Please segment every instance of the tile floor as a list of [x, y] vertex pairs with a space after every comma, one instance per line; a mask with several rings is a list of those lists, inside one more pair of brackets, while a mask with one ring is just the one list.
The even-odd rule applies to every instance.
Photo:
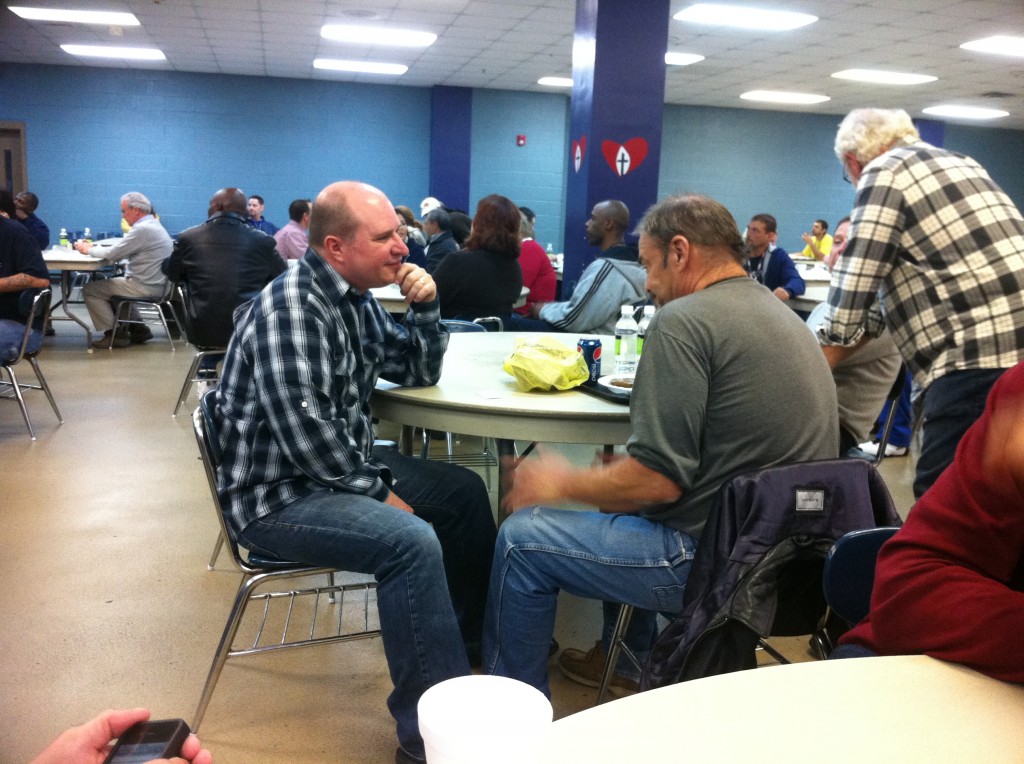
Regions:
[[[15, 402], [0, 400], [0, 521], [5, 526], [0, 541], [0, 656], [0, 761], [25, 762], [61, 730], [109, 707], [148, 706], [156, 717], [191, 717], [239, 577], [223, 557], [211, 573], [206, 565], [217, 531], [187, 412], [170, 416], [193, 351], [180, 345], [173, 354], [161, 332], [149, 344], [124, 350], [85, 352], [84, 331], [63, 321], [39, 358], [66, 421], [59, 427], [42, 393], [30, 393], [29, 407], [39, 440], [31, 442]], [[394, 754], [393, 726], [385, 707], [390, 682], [378, 639], [234, 661], [224, 671], [200, 732], [219, 764], [263, 762], [390, 762]], [[563, 596], [555, 635], [563, 646], [588, 647], [599, 632], [600, 605]], [[568, 682], [552, 671], [553, 701], [557, 718], [591, 706], [596, 692]], [[909, 510], [913, 458], [891, 459], [882, 468], [901, 513]], [[793, 639], [780, 645], [793, 660], [810, 660], [805, 639]], [[575, 458], [590, 461], [593, 448], [566, 449]]]

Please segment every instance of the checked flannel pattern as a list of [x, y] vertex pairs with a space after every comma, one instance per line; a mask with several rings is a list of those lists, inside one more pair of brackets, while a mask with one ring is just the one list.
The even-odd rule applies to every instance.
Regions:
[[858, 186], [849, 245], [834, 269], [826, 320], [818, 331], [824, 344], [846, 346], [854, 344], [864, 335], [877, 336], [886, 323], [921, 389], [952, 370], [1010, 368], [1024, 357], [1024, 220], [1011, 200], [973, 159], [922, 143], [893, 148], [867, 165]]

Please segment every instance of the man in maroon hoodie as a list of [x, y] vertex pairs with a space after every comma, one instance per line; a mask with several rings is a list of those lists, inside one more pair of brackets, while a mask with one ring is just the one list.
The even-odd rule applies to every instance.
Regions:
[[922, 654], [961, 664], [998, 679], [1024, 683], [1024, 651], [1020, 650], [1024, 631], [1024, 362], [1007, 371], [997, 382], [988, 397], [984, 414], [964, 435], [952, 464], [913, 508], [905, 525], [880, 551], [869, 616], [841, 639], [836, 657], [852, 648], [857, 654]]

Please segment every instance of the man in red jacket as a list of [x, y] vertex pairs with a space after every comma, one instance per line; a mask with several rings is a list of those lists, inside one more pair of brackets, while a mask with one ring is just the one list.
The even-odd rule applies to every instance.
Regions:
[[956, 452], [954, 462], [914, 507], [906, 523], [880, 552], [869, 617], [843, 637], [837, 655], [858, 647], [877, 654], [923, 654], [964, 665], [998, 679], [1024, 683], [1024, 651], [1020, 650], [1024, 631], [1024, 362], [1007, 371], [992, 388], [983, 416], [967, 431]]

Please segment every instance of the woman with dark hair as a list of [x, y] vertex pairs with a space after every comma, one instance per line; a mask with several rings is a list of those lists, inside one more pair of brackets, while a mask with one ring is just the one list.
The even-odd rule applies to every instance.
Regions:
[[480, 200], [465, 249], [447, 255], [433, 274], [440, 302], [442, 318], [473, 319], [488, 316], [508, 317], [522, 290], [522, 274], [518, 261], [520, 249], [520, 213], [514, 202], [503, 196], [492, 194]]

